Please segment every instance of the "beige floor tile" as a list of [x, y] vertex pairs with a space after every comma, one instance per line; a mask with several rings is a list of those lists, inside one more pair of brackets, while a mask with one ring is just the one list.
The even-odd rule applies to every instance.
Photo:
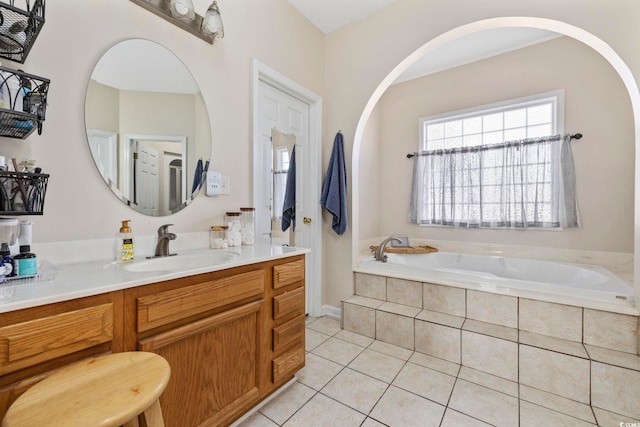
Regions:
[[343, 366], [311, 353], [306, 355], [305, 367], [296, 373], [296, 377], [299, 382], [318, 391], [320, 390], [345, 367]]
[[436, 427], [440, 424], [444, 411], [445, 407], [421, 397], [391, 385], [376, 405], [370, 415], [373, 418], [389, 426], [414, 427]]
[[451, 409], [452, 408], [447, 408], [442, 422], [440, 427], [491, 427], [491, 425]]
[[369, 345], [374, 342], [374, 339], [354, 332], [343, 330], [333, 337], [364, 347], [370, 346]]
[[368, 349], [366, 349], [351, 362], [348, 367], [362, 373], [383, 381], [388, 384], [390, 384], [405, 364], [405, 361], [379, 352]]
[[321, 344], [312, 351], [312, 353], [330, 360], [344, 366], [348, 365], [359, 354], [365, 349], [363, 347], [335, 338], [331, 338]]
[[341, 331], [340, 320], [331, 318], [325, 316], [318, 319], [307, 326], [307, 328], [320, 332], [324, 334], [332, 336]]
[[279, 425], [281, 425], [307, 402], [316, 392], [316, 391], [298, 382], [296, 382], [289, 387], [260, 409], [259, 412]]
[[305, 320], [306, 325], [308, 325], [313, 322], [319, 319], [320, 317], [307, 316]]
[[462, 366], [458, 377], [473, 383], [514, 397], [518, 397], [518, 383], [493, 375], [477, 370], [464, 366]]
[[501, 427], [513, 427], [518, 425], [518, 399], [496, 391], [469, 382], [464, 380], [458, 379], [456, 383], [449, 403], [449, 407], [467, 415], [485, 422]]
[[543, 426], [566, 427], [594, 427], [595, 425], [579, 419], [531, 403], [526, 401], [520, 401], [520, 427], [538, 427]]
[[593, 411], [597, 420], [598, 426], [607, 427], [620, 427], [622, 423], [627, 423], [631, 424], [636, 423], [640, 426], [640, 418], [636, 419], [633, 419], [627, 416], [622, 415], [608, 411], [604, 410], [594, 406]]
[[277, 427], [278, 425], [259, 412], [255, 412], [255, 413], [241, 423], [237, 424], [233, 424], [232, 427]]
[[305, 332], [305, 351], [311, 351], [318, 346], [330, 338], [330, 336], [307, 328]]
[[409, 361], [424, 367], [428, 368], [453, 376], [457, 376], [460, 369], [460, 365], [449, 361], [428, 355], [418, 352], [414, 352]]
[[330, 426], [351, 427], [359, 427], [365, 419], [364, 415], [320, 393], [318, 393], [283, 425], [286, 427], [325, 427]]
[[388, 387], [389, 384], [348, 368], [342, 371], [325, 386], [320, 392], [364, 414], [368, 414], [383, 394]]
[[400, 347], [395, 345], [380, 341], [374, 341], [369, 347], [369, 349], [373, 350], [404, 360], [408, 360], [413, 353], [413, 351], [405, 348]]
[[393, 382], [393, 385], [421, 396], [436, 402], [442, 405], [447, 405], [450, 396], [456, 379], [454, 377], [408, 362], [402, 369]]
[[385, 425], [371, 418], [367, 418], [364, 422], [361, 427], [386, 427]]
[[582, 403], [527, 386], [520, 384], [520, 399], [534, 404], [548, 408], [553, 410], [585, 421], [594, 424], [596, 423], [591, 407], [587, 404]]

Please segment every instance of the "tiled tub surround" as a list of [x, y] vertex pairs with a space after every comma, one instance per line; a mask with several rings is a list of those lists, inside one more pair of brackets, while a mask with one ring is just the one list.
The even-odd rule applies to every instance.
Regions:
[[640, 358], [638, 354], [639, 319], [637, 315], [616, 313], [480, 291], [360, 273], [355, 274], [356, 295], [343, 302], [343, 329], [371, 338], [441, 359], [512, 382], [520, 383], [520, 394], [550, 393], [565, 405], [586, 405], [640, 420]]

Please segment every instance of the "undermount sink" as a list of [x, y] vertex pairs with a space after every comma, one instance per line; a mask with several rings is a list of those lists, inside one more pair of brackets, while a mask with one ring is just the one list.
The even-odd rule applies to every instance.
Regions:
[[185, 270], [218, 265], [226, 263], [238, 257], [237, 253], [222, 251], [213, 251], [194, 254], [187, 254], [155, 258], [142, 260], [122, 265], [121, 269], [131, 272], [149, 272], [160, 271]]

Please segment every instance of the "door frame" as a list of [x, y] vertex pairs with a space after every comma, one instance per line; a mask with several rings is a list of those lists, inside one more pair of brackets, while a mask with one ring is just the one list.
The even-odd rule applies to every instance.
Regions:
[[307, 311], [310, 316], [318, 317], [322, 315], [322, 244], [321, 209], [319, 201], [321, 194], [322, 132], [322, 97], [259, 61], [253, 57], [252, 62], [252, 114], [253, 164], [253, 202], [256, 207], [260, 200], [261, 175], [257, 169], [260, 162], [259, 107], [259, 81], [265, 82], [287, 94], [309, 104], [309, 149], [310, 161], [309, 180], [311, 185], [307, 190], [309, 200], [318, 200], [309, 207], [312, 220], [310, 226], [310, 253], [306, 256], [311, 262], [306, 262], [306, 283], [308, 296]]

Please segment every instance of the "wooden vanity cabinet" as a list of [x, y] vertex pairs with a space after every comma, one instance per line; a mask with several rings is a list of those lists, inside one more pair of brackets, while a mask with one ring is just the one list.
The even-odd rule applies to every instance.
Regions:
[[[172, 370], [171, 379], [160, 399], [166, 426], [207, 426], [228, 425], [289, 379], [304, 363], [304, 337], [289, 338], [291, 333], [282, 328], [282, 348], [273, 353], [272, 330], [293, 319], [288, 307], [282, 322], [273, 323], [273, 270], [281, 265], [286, 265], [294, 259], [304, 267], [304, 257], [299, 256], [188, 277], [125, 290], [125, 350], [151, 351], [161, 355], [168, 360]], [[294, 351], [294, 346], [303, 356], [296, 356], [296, 364], [282, 361], [277, 380], [272, 379], [273, 356], [280, 357]], [[302, 324], [304, 330], [304, 275], [302, 279], [276, 293], [280, 295], [295, 288], [303, 290]], [[291, 304], [285, 299], [283, 308]]]
[[296, 371], [304, 366], [305, 295], [304, 286], [304, 254], [286, 258], [166, 281], [84, 298], [0, 314], [0, 419], [14, 400], [34, 384], [66, 365], [89, 357], [121, 351], [148, 351], [162, 355], [171, 365], [171, 379], [160, 400], [166, 426], [187, 427], [228, 425], [293, 377]]
[[0, 420], [15, 399], [37, 382], [64, 366], [89, 357], [123, 351], [123, 291], [115, 292], [0, 314]]

